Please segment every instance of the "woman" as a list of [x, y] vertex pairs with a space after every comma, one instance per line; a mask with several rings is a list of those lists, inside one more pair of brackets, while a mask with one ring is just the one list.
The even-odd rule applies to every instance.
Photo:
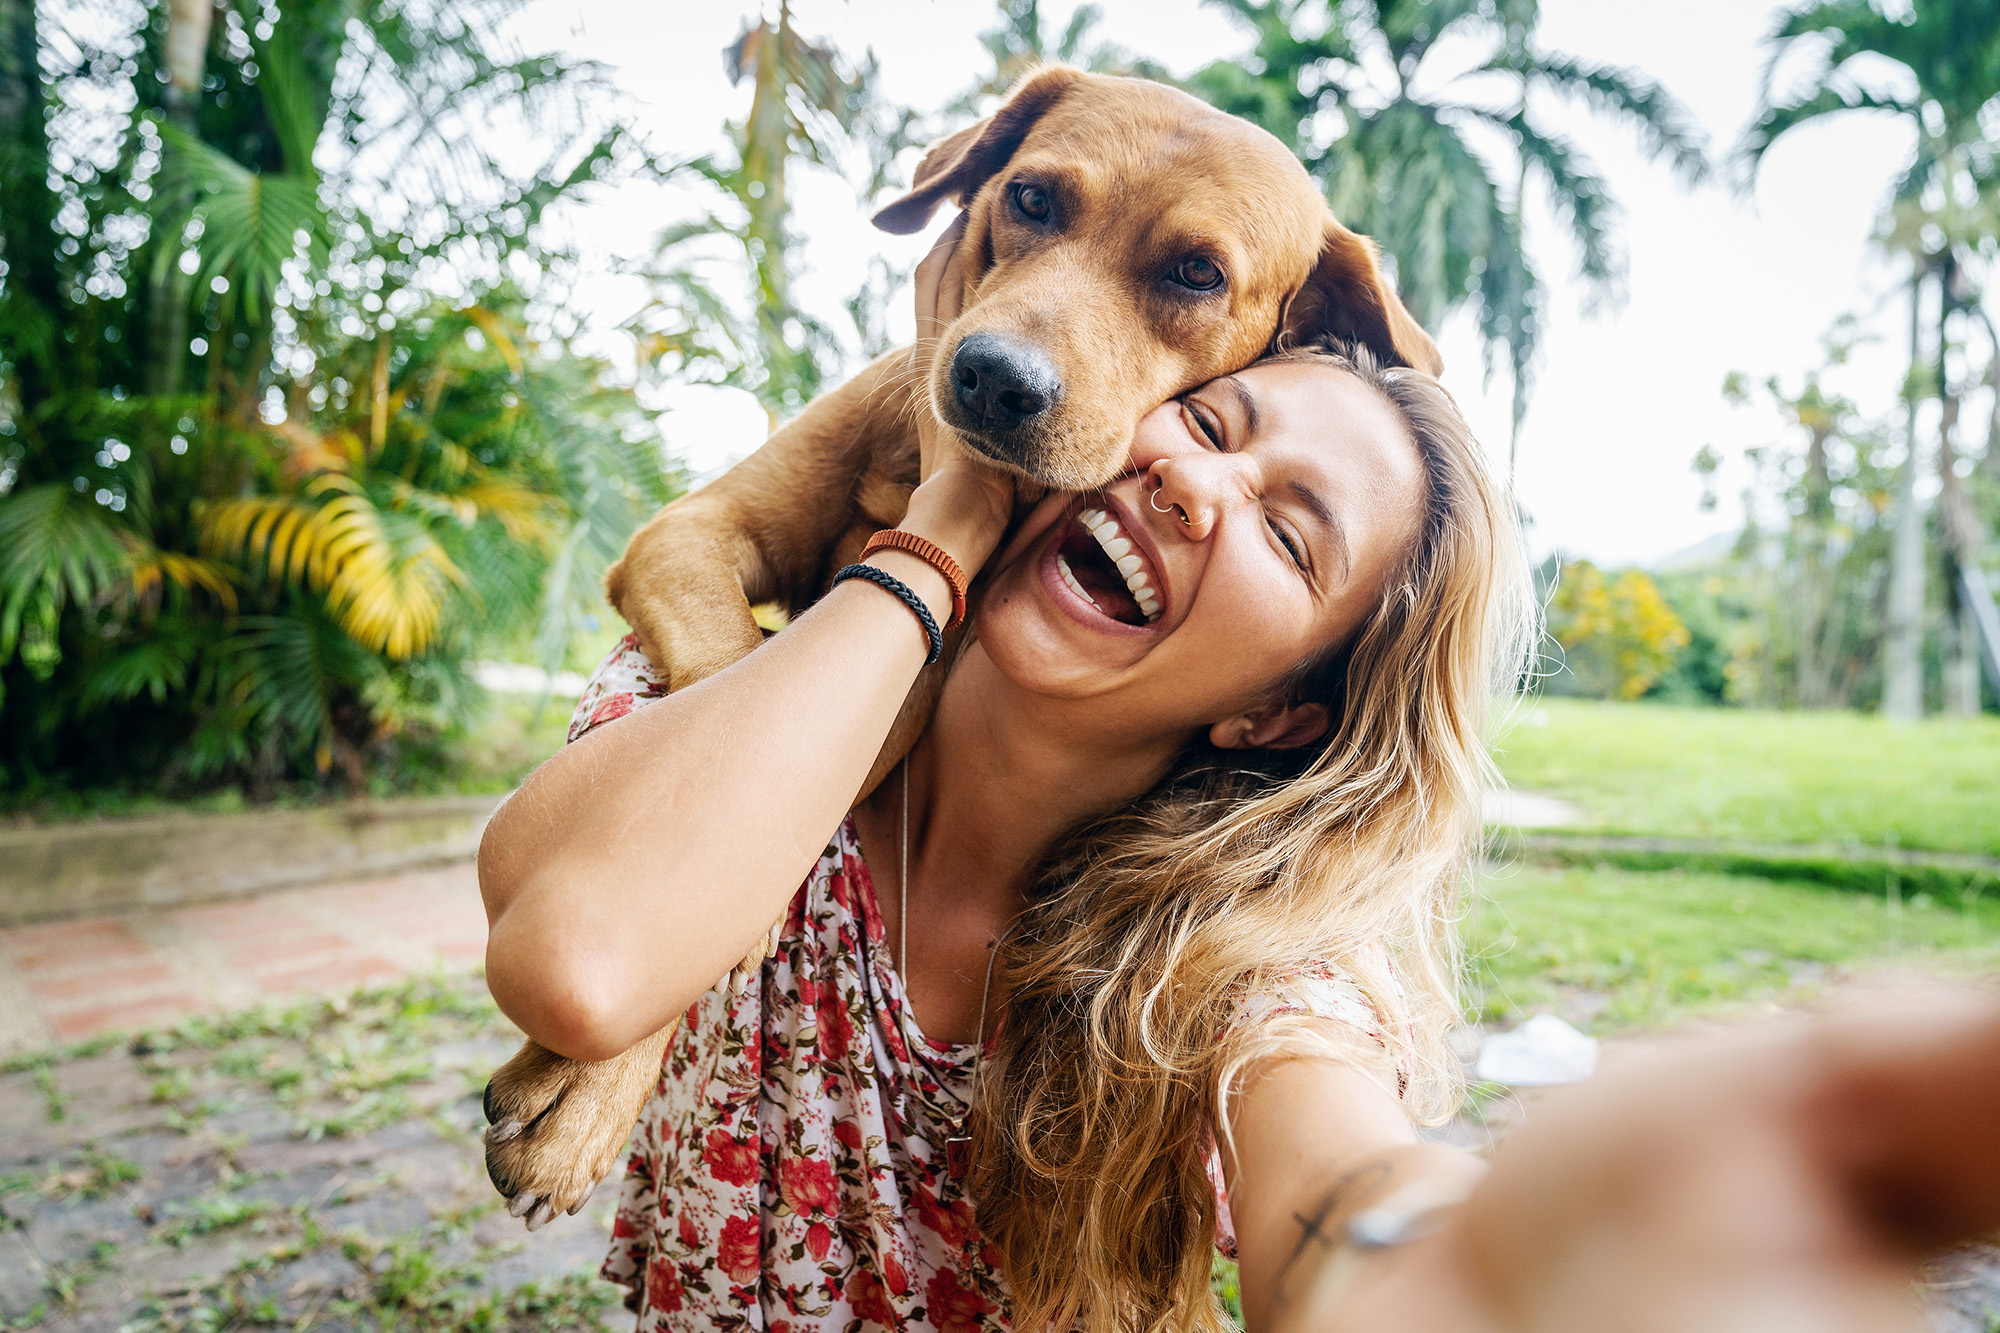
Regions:
[[[986, 580], [976, 627], [916, 748], [868, 800], [848, 808], [928, 651], [953, 595], [939, 560], [887, 549], [749, 659], [668, 698], [628, 639], [592, 680], [571, 739], [492, 819], [479, 860], [492, 929], [487, 979], [502, 1008], [543, 1045], [573, 1058], [603, 1059], [684, 1014], [634, 1148], [607, 1274], [630, 1288], [640, 1327], [1209, 1329], [1221, 1323], [1207, 1286], [1215, 1245], [1240, 1256], [1245, 1320], [1255, 1329], [1426, 1312], [1424, 1327], [1475, 1327], [1468, 1312], [1520, 1294], [1465, 1236], [1472, 1217], [1504, 1236], [1534, 1217], [1532, 1185], [1443, 1221], [1485, 1168], [1415, 1131], [1453, 1109], [1458, 1089], [1442, 1040], [1454, 1013], [1455, 897], [1477, 816], [1488, 702], [1521, 668], [1523, 577], [1512, 517], [1448, 397], [1429, 379], [1339, 348], [1285, 353], [1161, 407], [1139, 425], [1128, 471], [1098, 494], [1040, 498], [998, 550], [1017, 507], [1012, 484], [929, 436], [904, 526]], [[918, 272], [920, 332], [949, 321], [959, 284], [951, 233]], [[759, 976], [714, 983], [781, 916], [780, 943]], [[1543, 1254], [1575, 1232], [1543, 1228]]]
[[[668, 699], [630, 648], [608, 661], [579, 710], [587, 726], [494, 817], [480, 860], [492, 924], [488, 984], [509, 1015], [556, 1052], [601, 1059], [687, 1011], [642, 1131], [611, 1271], [637, 1291], [643, 1327], [723, 1319], [758, 1301], [772, 1324], [835, 1327], [854, 1317], [918, 1328], [1212, 1323], [1207, 1279], [1217, 1234], [1241, 1253], [1247, 1314], [1257, 1317], [1313, 1189], [1366, 1161], [1397, 1181], [1473, 1171], [1457, 1154], [1418, 1143], [1413, 1123], [1448, 1113], [1456, 1096], [1441, 1042], [1452, 1011], [1454, 896], [1476, 811], [1490, 682], [1514, 678], [1522, 568], [1509, 515], [1453, 405], [1435, 382], [1354, 353], [1308, 348], [1199, 389], [1141, 422], [1127, 473], [1098, 494], [1042, 498], [995, 557], [1016, 506], [1012, 483], [926, 437], [923, 476], [903, 524], [987, 579], [977, 625], [908, 764], [842, 820], [925, 656], [926, 638], [897, 597], [850, 579], [748, 660]], [[919, 319], [941, 326], [960, 287], [951, 236], [919, 271]], [[948, 583], [923, 559], [892, 549], [869, 560], [947, 617]], [[778, 955], [755, 985], [711, 987], [792, 900]], [[981, 1114], [961, 1127], [983, 1030], [999, 1038], [979, 1071]], [[588, 726], [608, 693], [647, 702], [612, 725]], [[969, 1176], [955, 1179], [947, 1158], [969, 1145]]]

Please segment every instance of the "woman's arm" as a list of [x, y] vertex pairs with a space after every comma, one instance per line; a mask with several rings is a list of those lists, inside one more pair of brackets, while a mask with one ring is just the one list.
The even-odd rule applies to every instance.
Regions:
[[[854, 799], [924, 661], [926, 640], [907, 607], [881, 589], [855, 580], [839, 586], [779, 635], [728, 669], [588, 734], [546, 761], [494, 815], [482, 839], [478, 872], [490, 922], [486, 980], [500, 1007], [531, 1036], [558, 1054], [589, 1060], [607, 1058], [667, 1024], [748, 951], [785, 907]], [[946, 443], [926, 438], [924, 475], [901, 526], [943, 546], [971, 576], [989, 557], [1012, 513], [1013, 485], [998, 474], [965, 460]], [[869, 559], [916, 590], [942, 624], [950, 608], [947, 584], [927, 563], [897, 550]], [[939, 304], [939, 287], [954, 293], [955, 227], [918, 273], [920, 317]]]
[[[2000, 1210], [2000, 1001], [1991, 990], [1867, 996], [1833, 1017], [1784, 1021], [1628, 1056], [1620, 1067], [1538, 1102], [1531, 1123], [1497, 1150], [1491, 1172], [1425, 1237], [1378, 1252], [1346, 1273], [1308, 1255], [1334, 1255], [1314, 1199], [1349, 1217], [1348, 1199], [1390, 1188], [1387, 1175], [1476, 1178], [1478, 1165], [1446, 1148], [1414, 1143], [1391, 1122], [1385, 1089], [1367, 1092], [1364, 1074], [1318, 1065], [1285, 1066], [1244, 1092], [1236, 1123], [1241, 1158], [1230, 1200], [1238, 1213], [1245, 1311], [1252, 1333], [1565, 1333], [1580, 1329], [1640, 1333], [1764, 1333], [1778, 1327], [1838, 1333], [1918, 1333], [1924, 1325], [1911, 1288], [1918, 1263], [1947, 1246], [1993, 1234]], [[1323, 1153], [1318, 1145], [1354, 1133], [1366, 1142], [1356, 1153]]]
[[1301, 1329], [1317, 1284], [1341, 1245], [1349, 1218], [1412, 1186], [1431, 1188], [1449, 1196], [1464, 1192], [1486, 1172], [1484, 1162], [1458, 1149], [1420, 1141], [1394, 1091], [1394, 1073], [1367, 1064], [1300, 1058], [1256, 1069], [1230, 1102], [1235, 1153], [1224, 1150], [1223, 1164], [1237, 1240], [1243, 1311], [1249, 1333]]

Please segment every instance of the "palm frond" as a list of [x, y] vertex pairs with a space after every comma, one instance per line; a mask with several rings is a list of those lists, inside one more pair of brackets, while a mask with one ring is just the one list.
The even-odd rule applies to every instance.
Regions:
[[1504, 51], [1492, 65], [1516, 74], [1531, 84], [1582, 98], [1596, 110], [1627, 122], [1639, 131], [1648, 156], [1669, 162], [1684, 184], [1691, 186], [1705, 182], [1711, 169], [1703, 133], [1687, 108], [1655, 81], [1633, 70], [1586, 61], [1573, 56], [1530, 50]]
[[53, 612], [65, 604], [90, 605], [130, 575], [129, 550], [100, 508], [65, 484], [47, 482], [0, 499], [0, 663], [12, 657], [19, 639], [23, 618], [32, 603], [44, 602]]

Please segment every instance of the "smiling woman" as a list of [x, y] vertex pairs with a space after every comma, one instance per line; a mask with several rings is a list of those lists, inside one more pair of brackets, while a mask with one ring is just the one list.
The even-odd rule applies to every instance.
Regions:
[[[1245, 1313], [1270, 1320], [1309, 1194], [1356, 1167], [1454, 1188], [1475, 1168], [1417, 1140], [1414, 1125], [1449, 1113], [1458, 1085], [1443, 1044], [1455, 987], [1454, 900], [1477, 815], [1489, 691], [1517, 678], [1526, 587], [1511, 516], [1477, 446], [1434, 379], [1328, 343], [1281, 355], [1160, 405], [1141, 419], [1123, 469], [1100, 489], [1028, 499], [926, 416], [919, 427], [925, 472], [901, 527], [983, 577], [969, 640], [902, 771], [857, 805], [853, 798], [929, 646], [903, 594], [944, 620], [951, 588], [930, 561], [894, 547], [868, 556], [881, 587], [843, 581], [767, 645], [694, 687], [671, 691], [628, 637], [587, 689], [571, 744], [495, 815], [480, 860], [492, 927], [488, 981], [507, 1013], [553, 1052], [601, 1061], [685, 1014], [639, 1128], [609, 1274], [629, 1286], [644, 1329], [743, 1317], [830, 1328], [858, 1319], [907, 1328], [1218, 1328], [1207, 1276], [1217, 1246], [1242, 1257]], [[951, 319], [953, 232], [919, 274], [920, 319]], [[782, 914], [774, 956], [746, 975], [711, 985]], [[1281, 1134], [1265, 1127], [1302, 1098], [1314, 1108]], [[570, 1201], [526, 1198], [515, 1206], [537, 1220]]]

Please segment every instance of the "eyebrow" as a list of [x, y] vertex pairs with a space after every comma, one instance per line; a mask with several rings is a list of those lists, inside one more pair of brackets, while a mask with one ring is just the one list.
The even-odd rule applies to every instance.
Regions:
[[1341, 579], [1345, 581], [1351, 573], [1351, 552], [1342, 526], [1330, 507], [1319, 494], [1301, 482], [1295, 480], [1288, 483], [1288, 487], [1298, 500], [1328, 531], [1340, 564]]
[[1259, 411], [1257, 401], [1238, 376], [1230, 375], [1223, 380], [1233, 392], [1246, 417], [1247, 435], [1256, 435], [1259, 425]]

